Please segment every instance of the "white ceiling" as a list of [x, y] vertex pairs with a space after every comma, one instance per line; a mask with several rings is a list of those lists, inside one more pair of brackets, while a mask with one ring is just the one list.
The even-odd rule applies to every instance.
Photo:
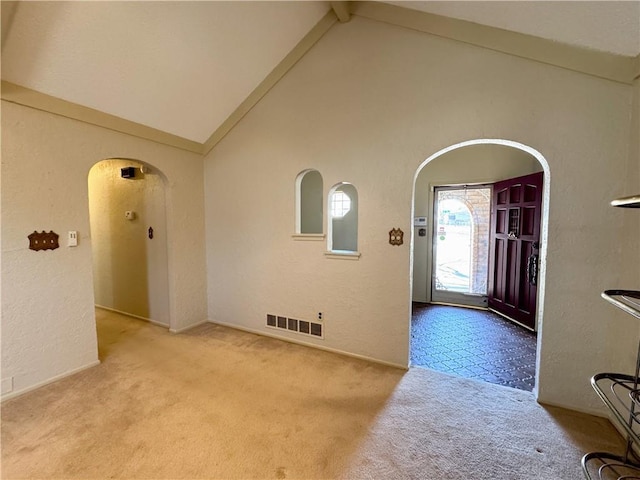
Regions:
[[[215, 131], [278, 63], [330, 9], [329, 1], [270, 2], [218, 1], [132, 2], [3, 2], [2, 79], [50, 95], [202, 143]], [[453, 17], [595, 49], [631, 56], [640, 54], [640, 0], [623, 2], [545, 1], [487, 2], [483, 1], [447, 2], [391, 2], [405, 7]]]
[[331, 9], [327, 2], [81, 2], [20, 2], [15, 10], [10, 28], [2, 49], [2, 79], [25, 87], [203, 143], [302, 38]]

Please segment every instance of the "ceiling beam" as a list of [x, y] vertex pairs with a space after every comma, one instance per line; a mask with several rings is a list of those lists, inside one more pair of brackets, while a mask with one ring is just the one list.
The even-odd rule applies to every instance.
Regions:
[[479, 24], [467, 21], [433, 14], [384, 3], [369, 1], [353, 2], [352, 14], [469, 44], [581, 73], [630, 85], [637, 72], [635, 57], [620, 55], [562, 43], [542, 38]]
[[349, 1], [331, 1], [330, 4], [333, 11], [337, 17], [340, 23], [345, 23], [350, 20], [350, 16]]
[[122, 133], [174, 147], [194, 153], [203, 154], [203, 144], [150, 127], [71, 102], [2, 80], [1, 85], [1, 99], [5, 101], [36, 109]]

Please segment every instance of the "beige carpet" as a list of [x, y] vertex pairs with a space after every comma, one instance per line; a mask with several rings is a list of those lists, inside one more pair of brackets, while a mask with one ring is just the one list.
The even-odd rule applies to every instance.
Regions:
[[555, 408], [545, 408], [537, 404], [530, 393], [415, 368], [407, 372], [208, 324], [181, 335], [172, 335], [163, 329], [135, 319], [97, 310], [101, 365], [2, 404], [2, 478], [158, 479], [162, 478], [237, 479], [263, 478], [430, 479], [581, 479], [580, 457], [591, 449], [619, 450], [623, 444], [607, 420]]

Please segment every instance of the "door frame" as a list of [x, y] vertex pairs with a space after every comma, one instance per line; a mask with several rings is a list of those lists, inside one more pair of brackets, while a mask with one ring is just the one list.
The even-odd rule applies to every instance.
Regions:
[[[470, 307], [483, 308], [487, 308], [487, 294], [479, 294], [456, 292], [450, 292], [436, 289], [436, 282], [437, 237], [439, 233], [437, 229], [438, 223], [438, 216], [437, 212], [438, 208], [438, 191], [455, 190], [488, 189], [491, 193], [492, 188], [492, 184], [483, 184], [447, 185], [437, 185], [433, 187], [432, 217], [432, 221], [431, 264], [430, 280], [431, 282], [430, 295], [431, 303], [456, 305]], [[489, 279], [487, 267], [487, 285]], [[487, 237], [487, 244], [488, 246], [489, 237]], [[473, 212], [470, 212], [473, 219]], [[491, 233], [488, 229], [487, 234]]]
[[[159, 177], [164, 197], [164, 204], [162, 208], [163, 226], [161, 236], [163, 244], [160, 248], [165, 251], [161, 254], [161, 268], [166, 274], [166, 283], [162, 289], [166, 297], [166, 323], [158, 321], [154, 318], [136, 315], [131, 312], [123, 311], [103, 305], [93, 304], [98, 308], [124, 314], [131, 317], [143, 320], [167, 329], [173, 333], [178, 333], [174, 326], [175, 318], [173, 311], [174, 290], [172, 284], [172, 267], [171, 263], [172, 245], [169, 239], [170, 235], [171, 209], [171, 193], [167, 176], [161, 169], [150, 163], [139, 159], [118, 156], [104, 158], [93, 163], [87, 172], [87, 215], [89, 227], [91, 223], [91, 204], [90, 200], [91, 190], [88, 180], [92, 170], [101, 163], [109, 161], [124, 161], [129, 165], [142, 169], [147, 173], [151, 172]], [[94, 291], [97, 272], [92, 267], [92, 291]], [[93, 244], [90, 244], [90, 253], [92, 265], [94, 260], [95, 250]], [[91, 238], [96, 234], [89, 228]]]
[[[451, 145], [436, 152], [420, 163], [414, 175], [412, 188], [411, 213], [410, 221], [414, 221], [415, 213], [416, 181], [422, 169], [433, 160], [447, 153], [460, 148], [483, 144], [507, 146], [521, 150], [535, 158], [542, 167], [543, 171], [543, 184], [541, 214], [540, 235], [541, 247], [539, 253], [538, 284], [536, 314], [537, 343], [536, 366], [536, 380], [533, 393], [537, 399], [540, 383], [540, 372], [541, 346], [544, 335], [544, 315], [546, 276], [546, 259], [549, 246], [548, 233], [551, 178], [551, 173], [549, 164], [545, 157], [537, 150], [525, 144], [509, 140], [492, 138], [468, 140]], [[411, 308], [413, 293], [413, 265], [414, 255], [413, 250], [415, 242], [415, 229], [411, 230], [411, 244], [409, 278], [409, 308], [407, 344], [407, 365], [410, 365], [410, 354]]]

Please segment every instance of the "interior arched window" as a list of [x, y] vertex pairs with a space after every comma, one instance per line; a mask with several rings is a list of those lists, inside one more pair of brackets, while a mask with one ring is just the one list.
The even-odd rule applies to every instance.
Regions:
[[311, 169], [301, 172], [298, 176], [296, 182], [296, 234], [323, 234], [323, 184], [322, 175], [316, 170]]
[[357, 252], [358, 232], [358, 196], [356, 188], [352, 184], [346, 183], [342, 183], [333, 187], [330, 192], [328, 200], [330, 216], [329, 223], [329, 228], [330, 232], [328, 250], [334, 252]]
[[331, 211], [332, 218], [342, 218], [350, 211], [351, 207], [351, 199], [347, 194], [342, 191], [335, 191], [332, 196]]

